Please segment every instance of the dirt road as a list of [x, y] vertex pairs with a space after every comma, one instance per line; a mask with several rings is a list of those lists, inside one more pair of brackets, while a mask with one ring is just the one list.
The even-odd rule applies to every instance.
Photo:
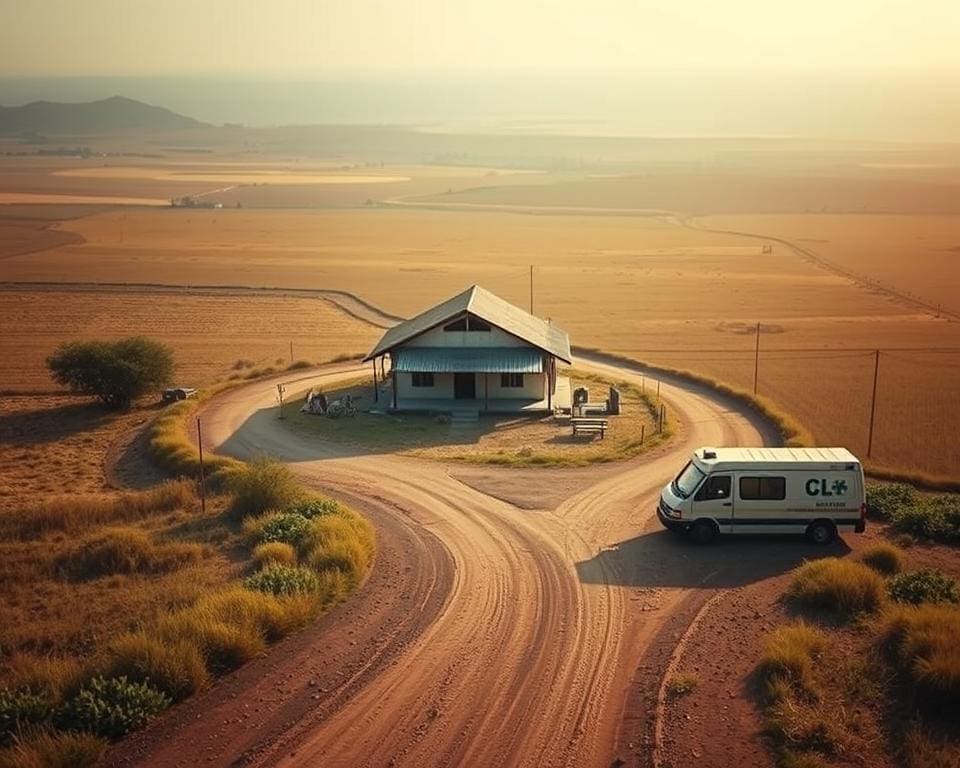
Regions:
[[[204, 412], [204, 442], [237, 457], [266, 452], [283, 459], [307, 482], [358, 505], [378, 526], [381, 548], [370, 582], [346, 605], [121, 746], [117, 763], [157, 766], [253, 764], [267, 766], [610, 766], [615, 760], [644, 765], [650, 755], [637, 730], [648, 715], [649, 703], [634, 686], [638, 665], [679, 607], [689, 610], [700, 590], [762, 578], [777, 559], [756, 567], [748, 558], [707, 555], [661, 530], [652, 513], [658, 491], [696, 445], [762, 444], [776, 437], [732, 403], [693, 385], [664, 379], [662, 393], [680, 429], [670, 445], [630, 463], [574, 472], [569, 496], [550, 508], [534, 509], [483, 493], [496, 481], [494, 469], [464, 474], [458, 467], [387, 455], [337, 456], [337, 449], [290, 433], [274, 416], [274, 382], [266, 381], [237, 389], [214, 401]], [[580, 357], [576, 365], [624, 380], [640, 376], [627, 369]], [[330, 367], [313, 379], [326, 385], [356, 374], [356, 366]], [[532, 484], [555, 484], [551, 472], [501, 470]]]

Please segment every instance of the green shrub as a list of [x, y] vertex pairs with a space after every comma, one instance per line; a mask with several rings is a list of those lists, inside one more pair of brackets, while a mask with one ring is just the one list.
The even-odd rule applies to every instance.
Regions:
[[58, 570], [69, 578], [82, 579], [91, 579], [113, 574], [151, 574], [169, 572], [200, 560], [204, 549], [197, 543], [155, 543], [144, 530], [133, 528], [114, 528], [105, 531], [58, 560]]
[[946, 604], [899, 605], [887, 612], [881, 625], [880, 637], [882, 645], [887, 649], [901, 675], [913, 686], [918, 705], [934, 710], [960, 706], [960, 646], [956, 643], [960, 633], [960, 611], [955, 606]]
[[230, 511], [235, 520], [249, 516], [260, 515], [270, 510], [287, 509], [302, 500], [304, 493], [290, 470], [284, 465], [274, 460], [261, 457], [233, 472], [229, 480], [229, 487], [233, 495]]
[[763, 655], [756, 671], [761, 696], [765, 704], [769, 706], [782, 702], [792, 693], [797, 693], [809, 699], [817, 699], [819, 692], [813, 676], [813, 659], [823, 651], [827, 641], [822, 632], [801, 621], [777, 629], [766, 640]]
[[861, 563], [832, 557], [805, 563], [797, 569], [787, 593], [790, 598], [803, 608], [815, 611], [827, 611], [845, 617], [860, 613], [875, 611], [881, 605], [885, 592], [885, 583], [877, 573]]
[[336, 500], [325, 497], [311, 497], [300, 502], [292, 506], [288, 511], [298, 514], [308, 519], [334, 514], [341, 512], [341, 505]]
[[85, 731], [109, 738], [117, 738], [141, 727], [150, 719], [170, 705], [171, 699], [145, 682], [133, 682], [122, 676], [117, 678], [106, 678], [99, 676], [89, 681], [67, 705], [58, 719], [65, 729]]
[[254, 518], [248, 518], [244, 524], [244, 533], [249, 542], [260, 544], [275, 542], [284, 543], [296, 547], [302, 543], [310, 525], [310, 521], [298, 514], [286, 512], [275, 512]]
[[884, 520], [890, 519], [893, 514], [903, 507], [911, 506], [917, 501], [917, 495], [914, 487], [901, 483], [872, 483], [867, 485], [865, 495], [868, 513], [873, 518]]
[[896, 530], [931, 540], [947, 542], [960, 542], [960, 494], [942, 494], [938, 496], [917, 500], [914, 504], [900, 508], [890, 515], [891, 523]]
[[258, 572], [244, 580], [244, 585], [249, 589], [280, 596], [310, 593], [314, 593], [318, 590], [319, 584], [316, 573], [306, 568], [275, 565]]
[[866, 548], [860, 555], [860, 560], [875, 571], [886, 576], [898, 573], [902, 570], [904, 557], [903, 553], [898, 547], [885, 543], [877, 543]]
[[167, 386], [171, 380], [174, 368], [173, 353], [167, 346], [143, 337], [133, 337], [112, 342], [94, 341], [63, 343], [46, 362], [54, 380], [76, 392], [97, 396], [106, 405], [113, 408], [126, 408], [134, 399]]
[[49, 718], [53, 710], [53, 706], [48, 695], [26, 688], [14, 689], [2, 688], [0, 692], [0, 745], [8, 745], [12, 743], [17, 732], [23, 727], [43, 723]]
[[899, 574], [891, 579], [888, 585], [889, 593], [894, 600], [901, 603], [908, 603], [916, 605], [922, 603], [955, 603], [960, 602], [960, 592], [956, 582], [945, 575], [937, 569], [923, 569]]
[[99, 764], [107, 745], [104, 740], [91, 734], [71, 732], [62, 732], [47, 728], [36, 728], [27, 730], [17, 736], [15, 745], [11, 749], [0, 752], [0, 768], [92, 768]]
[[252, 552], [252, 558], [255, 565], [259, 568], [274, 564], [287, 565], [296, 565], [297, 561], [297, 553], [291, 545], [283, 542], [275, 541], [257, 545]]
[[113, 643], [110, 649], [110, 658], [104, 675], [108, 677], [125, 677], [132, 681], [147, 682], [176, 702], [199, 691], [209, 680], [203, 657], [195, 644], [186, 640], [164, 641], [141, 632], [123, 636]]

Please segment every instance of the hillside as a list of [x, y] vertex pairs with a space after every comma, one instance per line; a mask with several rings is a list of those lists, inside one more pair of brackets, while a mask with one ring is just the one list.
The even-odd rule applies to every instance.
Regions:
[[81, 103], [69, 103], [38, 101], [16, 107], [0, 107], [0, 135], [15, 135], [25, 133], [35, 133], [61, 135], [82, 135], [134, 131], [159, 133], [200, 127], [204, 124], [192, 118], [181, 115], [164, 108], [150, 105], [120, 96], [115, 96], [103, 100]]

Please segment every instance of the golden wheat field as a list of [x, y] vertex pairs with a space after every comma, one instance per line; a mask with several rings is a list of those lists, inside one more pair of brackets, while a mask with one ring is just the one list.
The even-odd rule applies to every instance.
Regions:
[[[687, 221], [671, 215], [610, 215], [612, 211], [466, 210], [437, 204], [463, 196], [437, 195], [429, 208], [361, 206], [353, 209], [93, 210], [91, 215], [32, 229], [50, 245], [52, 232], [69, 239], [44, 250], [29, 249], [20, 230], [16, 248], [1, 264], [7, 281], [106, 282], [349, 290], [394, 314], [408, 316], [476, 282], [524, 308], [530, 301], [530, 266], [534, 267], [534, 311], [564, 326], [575, 344], [702, 373], [748, 390], [753, 389], [756, 324], [761, 323], [758, 391], [801, 420], [820, 443], [844, 444], [865, 457], [875, 348], [881, 351], [872, 464], [955, 477], [953, 435], [960, 427], [960, 415], [954, 405], [960, 368], [960, 324], [949, 314], [960, 272], [954, 258], [960, 238], [960, 215], [787, 214], [711, 216]], [[298, 298], [154, 297], [141, 294], [62, 298], [39, 297], [44, 313], [26, 311], [27, 294], [0, 293], [4, 320], [18, 311], [11, 340], [3, 339], [15, 362], [5, 373], [4, 387], [40, 386], [42, 359], [66, 327], [94, 336], [137, 330], [180, 345], [184, 376], [204, 380], [231, 375], [230, 366], [241, 357], [268, 366], [287, 359], [292, 338], [295, 358], [320, 359], [368, 348], [380, 331], [344, 318], [339, 326], [323, 302]], [[565, 204], [578, 200], [567, 184], [547, 175], [493, 176], [473, 170], [472, 186], [491, 190], [473, 196], [488, 203]], [[636, 182], [602, 178], [586, 204], [644, 203]], [[132, 193], [154, 188], [159, 173], [107, 170], [96, 181]], [[457, 175], [419, 176], [410, 169], [388, 167], [375, 172], [415, 178], [415, 184], [446, 184]], [[787, 202], [800, 211], [807, 196], [826, 195], [823, 181], [811, 181]], [[851, 199], [868, 188], [852, 181], [832, 190], [836, 199]], [[741, 207], [774, 182], [741, 189]], [[293, 186], [275, 185], [269, 194], [297, 194]], [[357, 189], [367, 185], [312, 185], [317, 189]], [[46, 341], [43, 351], [27, 351], [37, 337]], [[777, 183], [779, 200], [787, 200], [788, 185]], [[921, 204], [934, 205], [932, 194], [925, 186]], [[79, 184], [92, 181], [79, 175], [61, 176]], [[894, 192], [880, 184], [880, 192], [895, 203]]]
[[0, 354], [6, 362], [0, 373], [0, 390], [49, 390], [53, 388], [44, 360], [63, 342], [80, 339], [114, 339], [132, 335], [146, 335], [171, 345], [177, 362], [177, 380], [188, 386], [199, 386], [232, 376], [241, 377], [265, 368], [282, 369], [298, 360], [317, 362], [366, 351], [379, 335], [376, 329], [349, 316], [328, 300], [274, 296], [167, 294], [145, 291], [114, 293], [82, 291], [4, 291], [0, 293], [0, 324], [5, 329], [0, 341]]

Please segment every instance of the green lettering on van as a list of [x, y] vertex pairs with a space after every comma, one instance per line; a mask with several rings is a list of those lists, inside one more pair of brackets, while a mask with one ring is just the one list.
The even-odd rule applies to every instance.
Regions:
[[827, 497], [836, 495], [841, 496], [846, 495], [848, 487], [846, 481], [841, 479], [835, 480], [829, 483], [826, 479], [811, 478], [806, 481], [805, 486], [806, 493], [811, 496], [822, 496]]

